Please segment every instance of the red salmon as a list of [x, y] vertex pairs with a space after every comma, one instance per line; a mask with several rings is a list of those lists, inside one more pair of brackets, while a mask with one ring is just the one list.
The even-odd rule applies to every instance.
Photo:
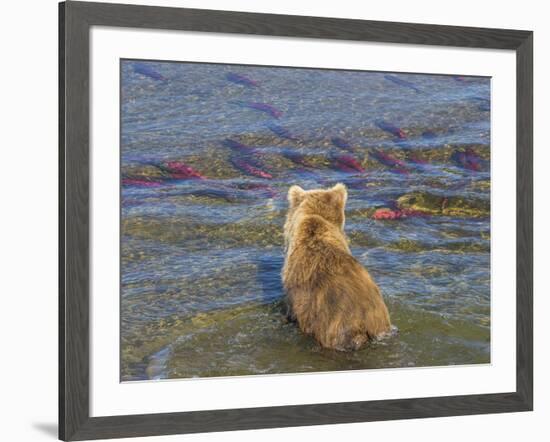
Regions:
[[168, 172], [172, 179], [205, 179], [205, 177], [191, 167], [180, 161], [170, 161], [165, 163], [161, 168]]
[[230, 160], [234, 167], [243, 172], [247, 174], [261, 178], [267, 179], [271, 179], [274, 177], [270, 173], [266, 172], [247, 161], [241, 158], [232, 156]]

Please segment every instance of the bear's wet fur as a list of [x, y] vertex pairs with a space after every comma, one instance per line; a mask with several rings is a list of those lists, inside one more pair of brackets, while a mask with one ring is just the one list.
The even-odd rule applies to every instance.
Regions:
[[352, 256], [344, 230], [347, 189], [342, 183], [328, 189], [304, 190], [298, 186], [291, 186], [288, 192], [289, 207], [284, 228], [286, 254], [282, 275], [286, 298], [289, 319], [296, 322], [304, 333], [312, 336], [323, 347], [340, 351], [356, 350], [364, 346], [368, 340], [381, 337], [391, 331], [389, 313], [378, 287], [362, 264]]

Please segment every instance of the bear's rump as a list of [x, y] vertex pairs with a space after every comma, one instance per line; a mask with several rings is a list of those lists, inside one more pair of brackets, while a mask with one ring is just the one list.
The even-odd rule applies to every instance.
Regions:
[[289, 292], [289, 302], [293, 318], [295, 318], [303, 332], [312, 335], [322, 346], [338, 350], [353, 350], [362, 347], [368, 340], [369, 336], [373, 337], [388, 330], [390, 326], [387, 311], [384, 304], [378, 303], [376, 299], [369, 299], [379, 293], [369, 293], [368, 287], [361, 287], [359, 292], [348, 292], [345, 286], [333, 287], [329, 286], [297, 290]]

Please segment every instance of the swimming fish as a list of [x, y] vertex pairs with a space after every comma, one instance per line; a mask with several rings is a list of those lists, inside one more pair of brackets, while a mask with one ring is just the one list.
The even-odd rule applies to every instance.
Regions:
[[352, 151], [353, 149], [349, 141], [341, 137], [333, 137], [331, 140], [332, 144], [337, 147], [345, 150]]
[[160, 166], [161, 169], [164, 170], [170, 174], [170, 178], [178, 180], [185, 179], [207, 179], [205, 177], [191, 167], [180, 161], [169, 161]]
[[360, 162], [351, 155], [346, 154], [342, 155], [334, 154], [330, 157], [332, 167], [343, 172], [365, 172], [365, 169], [361, 166]]
[[282, 126], [272, 123], [267, 125], [268, 128], [275, 134], [282, 138], [287, 139], [293, 141], [297, 141], [298, 139], [287, 129]]
[[188, 195], [200, 197], [207, 197], [217, 199], [224, 200], [228, 202], [236, 202], [243, 199], [250, 199], [245, 195], [241, 192], [237, 192], [233, 190], [210, 188], [206, 188], [204, 189], [199, 189], [187, 192], [186, 194]]
[[274, 177], [270, 173], [265, 171], [261, 169], [256, 165], [238, 156], [233, 156], [229, 159], [234, 167], [244, 173], [261, 178], [267, 179], [271, 179]]
[[290, 149], [286, 149], [281, 152], [281, 153], [284, 157], [290, 160], [295, 163], [307, 168], [310, 167], [305, 157], [300, 153]]
[[141, 63], [134, 63], [133, 66], [133, 70], [137, 73], [150, 78], [157, 81], [165, 81], [168, 79], [162, 75], [151, 67], [145, 64]]
[[129, 186], [150, 187], [156, 187], [162, 185], [162, 181], [151, 180], [140, 178], [123, 178], [122, 181], [122, 185], [125, 186]]
[[236, 185], [237, 188], [247, 190], [256, 191], [267, 196], [271, 198], [275, 197], [279, 193], [276, 189], [267, 184], [261, 183], [248, 182], [244, 182]]
[[233, 73], [232, 72], [227, 74], [225, 78], [229, 81], [238, 84], [249, 87], [257, 87], [260, 85], [256, 81], [244, 75]]
[[278, 119], [283, 115], [282, 111], [269, 104], [265, 103], [257, 102], [252, 102], [235, 101], [233, 104], [266, 113], [271, 116]]
[[383, 152], [378, 150], [374, 150], [370, 153], [377, 161], [386, 166], [390, 167], [392, 172], [402, 174], [406, 174], [410, 173], [405, 162], [395, 157], [388, 153]]
[[392, 82], [397, 85], [411, 89], [418, 93], [422, 93], [422, 92], [417, 86], [410, 82], [402, 79], [396, 76], [387, 74], [389, 75], [384, 75], [385, 79]]
[[372, 219], [377, 220], [394, 220], [407, 218], [411, 217], [426, 216], [426, 213], [417, 210], [405, 208], [406, 209], [397, 209], [383, 208], [379, 208], [372, 214]]
[[458, 166], [468, 170], [475, 171], [482, 171], [485, 167], [485, 161], [471, 148], [467, 148], [464, 150], [458, 150], [454, 152], [451, 156], [451, 158]]
[[402, 140], [406, 139], [408, 137], [407, 136], [404, 131], [400, 128], [384, 120], [379, 119], [375, 121], [375, 125], [382, 130], [387, 132]]
[[228, 138], [227, 138], [221, 143], [225, 146], [230, 148], [235, 151], [243, 153], [252, 154], [256, 152], [256, 150], [252, 147], [246, 145], [235, 140]]

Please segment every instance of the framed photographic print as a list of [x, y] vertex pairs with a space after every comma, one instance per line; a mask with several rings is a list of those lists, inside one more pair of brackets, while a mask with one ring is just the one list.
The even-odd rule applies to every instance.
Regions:
[[60, 414], [60, 439], [79, 440], [521, 411], [532, 410], [532, 168], [533, 32], [506, 30], [80, 2], [60, 3]]

